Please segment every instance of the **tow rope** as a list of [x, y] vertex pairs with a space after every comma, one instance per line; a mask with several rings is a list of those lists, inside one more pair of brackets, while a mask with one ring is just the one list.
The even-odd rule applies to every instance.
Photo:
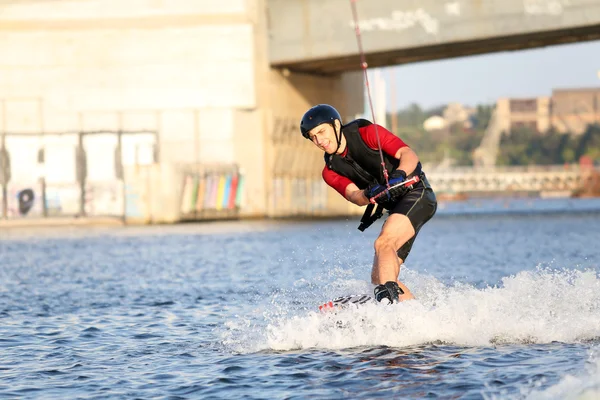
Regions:
[[361, 64], [364, 74], [364, 80], [366, 89], [373, 123], [375, 127], [375, 132], [377, 140], [378, 149], [381, 160], [381, 165], [383, 170], [383, 174], [388, 188], [390, 188], [387, 168], [386, 168], [383, 155], [375, 117], [374, 109], [370, 91], [370, 88], [367, 70], [368, 66], [363, 49], [359, 24], [358, 21], [358, 13], [356, 7], [356, 0], [350, 0], [355, 28], [355, 33], [361, 60]]

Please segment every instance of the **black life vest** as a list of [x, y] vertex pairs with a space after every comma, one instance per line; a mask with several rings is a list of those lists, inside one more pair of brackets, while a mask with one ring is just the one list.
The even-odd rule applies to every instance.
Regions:
[[[325, 153], [325, 162], [328, 167], [335, 172], [350, 179], [359, 189], [363, 189], [374, 183], [385, 184], [385, 179], [381, 162], [381, 157], [378, 150], [371, 149], [363, 140], [358, 129], [373, 124], [369, 121], [364, 119], [357, 119], [343, 126], [341, 130], [346, 140], [346, 146], [347, 152], [345, 156], [337, 154], [332, 155]], [[383, 155], [386, 168], [389, 174], [399, 166], [399, 160], [394, 157], [389, 155], [384, 152]]]

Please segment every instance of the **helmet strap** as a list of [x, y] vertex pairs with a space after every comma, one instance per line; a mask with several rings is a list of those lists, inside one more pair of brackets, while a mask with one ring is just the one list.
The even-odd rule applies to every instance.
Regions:
[[333, 128], [336, 137], [337, 145], [336, 149], [334, 153], [336, 155], [341, 145], [342, 136], [341, 127], [341, 123], [340, 125], [339, 134], [336, 130], [335, 121], [335, 119], [331, 124]]

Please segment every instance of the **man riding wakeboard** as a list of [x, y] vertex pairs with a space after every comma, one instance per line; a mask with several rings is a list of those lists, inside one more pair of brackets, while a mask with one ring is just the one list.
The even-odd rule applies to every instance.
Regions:
[[[422, 169], [417, 155], [406, 143], [386, 129], [365, 119], [358, 119], [343, 125], [339, 112], [332, 105], [319, 104], [306, 111], [299, 124], [303, 137], [310, 140], [325, 153], [325, 164], [322, 174], [324, 181], [349, 201], [359, 206], [367, 206], [359, 228], [362, 232], [387, 210], [389, 214], [374, 245], [375, 250], [371, 278], [374, 288], [375, 299], [380, 302], [384, 299], [391, 303], [414, 299], [413, 293], [398, 279], [401, 265], [406, 261], [419, 230], [435, 214], [437, 207], [436, 197]], [[375, 204], [377, 208], [371, 216]]]

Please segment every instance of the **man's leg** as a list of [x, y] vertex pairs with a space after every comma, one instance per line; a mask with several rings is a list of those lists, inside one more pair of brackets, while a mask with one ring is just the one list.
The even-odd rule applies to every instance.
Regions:
[[408, 288], [398, 280], [401, 263], [404, 261], [398, 257], [397, 250], [400, 248], [414, 236], [415, 231], [408, 217], [401, 214], [391, 214], [384, 224], [381, 232], [374, 245], [375, 250], [374, 263], [372, 273], [372, 283], [376, 285], [382, 285], [388, 282], [397, 282], [400, 288], [404, 292], [399, 297], [400, 301], [414, 299], [414, 297]]
[[435, 195], [426, 181], [426, 188], [411, 191], [390, 211], [390, 215], [386, 221], [378, 238], [375, 243], [375, 255], [372, 274], [372, 283], [378, 285], [385, 285], [385, 287], [377, 286], [375, 290], [377, 297], [386, 297], [393, 298], [397, 297], [401, 301], [415, 298], [408, 288], [398, 280], [400, 267], [410, 252], [416, 236], [423, 225], [436, 214], [437, 202]]

